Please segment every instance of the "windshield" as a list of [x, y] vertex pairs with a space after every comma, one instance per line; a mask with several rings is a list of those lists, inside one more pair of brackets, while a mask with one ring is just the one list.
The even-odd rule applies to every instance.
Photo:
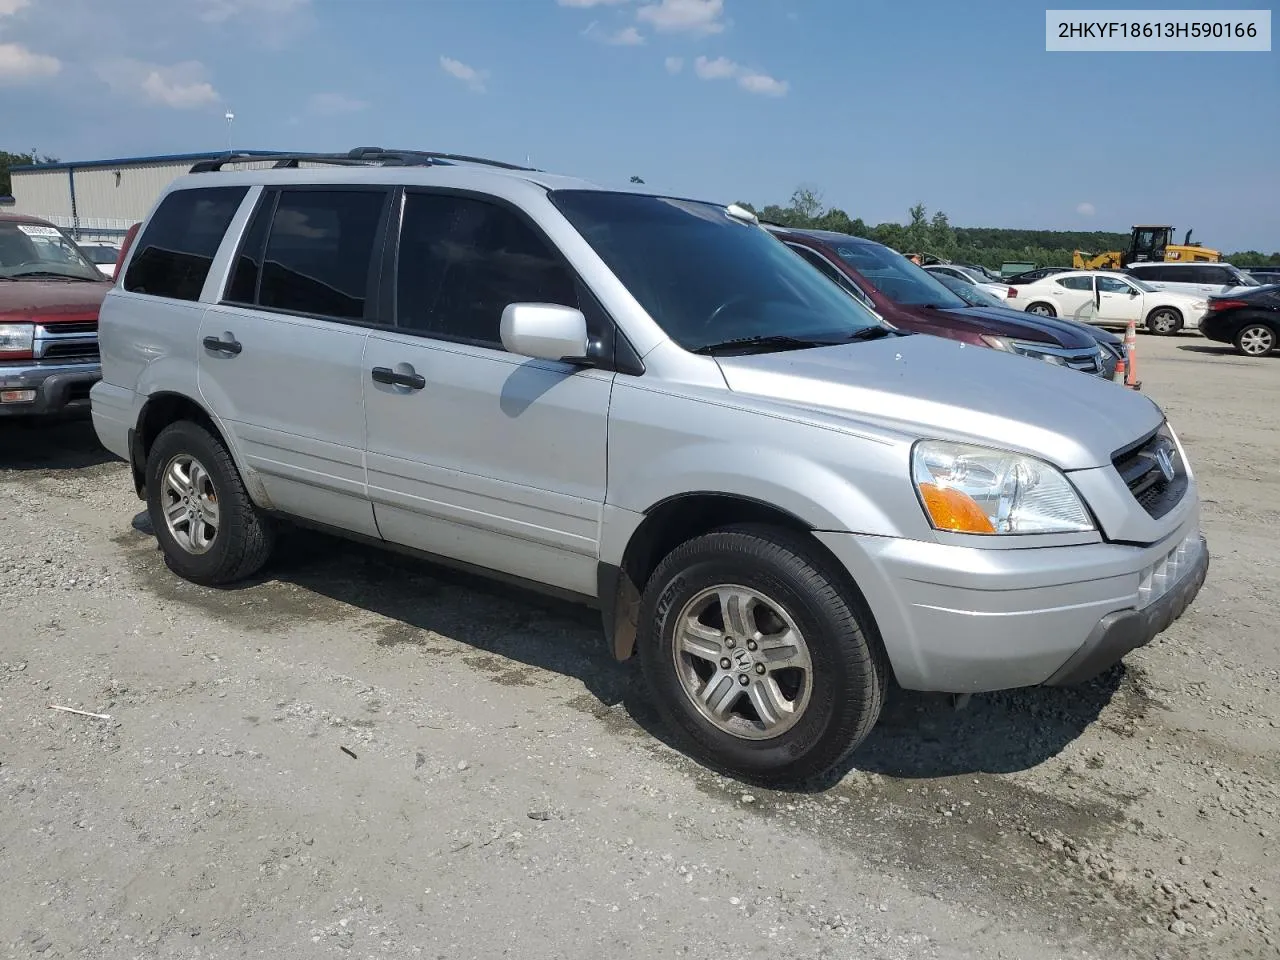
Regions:
[[552, 191], [552, 201], [663, 330], [686, 350], [698, 351], [734, 340], [784, 338], [832, 343], [846, 341], [868, 328], [888, 329], [878, 319], [765, 229], [730, 218], [724, 208], [712, 204], [641, 195], [582, 190]]
[[991, 307], [1004, 307], [1005, 303], [989, 292], [974, 285], [944, 274], [936, 274], [937, 279], [966, 303], [970, 306]]
[[19, 279], [26, 277], [43, 279], [52, 276], [74, 279], [100, 281], [102, 276], [99, 270], [87, 260], [68, 237], [55, 227], [42, 224], [0, 222], [0, 277]]
[[872, 242], [850, 242], [834, 245], [838, 255], [888, 298], [898, 304], [936, 307], [940, 309], [952, 309], [964, 307], [966, 303], [939, 281], [937, 277], [889, 248]]
[[1135, 276], [1126, 276], [1124, 279], [1129, 283], [1145, 292], [1157, 292], [1157, 289], [1141, 279]]

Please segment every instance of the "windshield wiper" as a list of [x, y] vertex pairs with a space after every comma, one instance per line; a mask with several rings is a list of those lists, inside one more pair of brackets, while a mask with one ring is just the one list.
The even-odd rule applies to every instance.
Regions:
[[19, 280], [29, 278], [53, 278], [67, 280], [76, 280], [88, 282], [95, 282], [90, 278], [83, 277], [52, 271], [29, 271], [11, 275], [7, 279]]
[[699, 347], [693, 350], [694, 353], [710, 355], [723, 351], [736, 351], [747, 352], [757, 350], [765, 351], [774, 350], [801, 349], [822, 346], [830, 346], [833, 342], [829, 340], [816, 340], [785, 335], [753, 336], [732, 339]]
[[856, 331], [847, 338], [849, 342], [874, 340], [897, 334], [899, 331], [894, 331], [882, 326], [873, 326]]

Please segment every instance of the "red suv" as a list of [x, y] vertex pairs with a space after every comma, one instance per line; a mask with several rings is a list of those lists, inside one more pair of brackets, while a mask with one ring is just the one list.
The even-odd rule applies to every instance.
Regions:
[[1120, 356], [1086, 325], [1069, 320], [1033, 316], [1001, 307], [970, 306], [936, 278], [900, 254], [874, 241], [826, 231], [793, 229], [766, 224], [766, 228], [849, 293], [882, 316], [890, 325], [904, 330], [949, 338], [977, 346], [1003, 350], [1110, 379]]
[[97, 330], [99, 307], [112, 284], [61, 229], [38, 218], [0, 214], [0, 417], [44, 415], [89, 408], [89, 389], [101, 378]]

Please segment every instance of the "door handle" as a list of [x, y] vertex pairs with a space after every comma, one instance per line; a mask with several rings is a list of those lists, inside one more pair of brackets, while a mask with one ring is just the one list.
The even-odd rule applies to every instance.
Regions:
[[421, 375], [416, 373], [401, 373], [386, 367], [373, 367], [372, 372], [372, 377], [374, 381], [385, 384], [407, 387], [414, 390], [420, 390], [426, 387], [426, 379]]
[[206, 336], [203, 340], [203, 346], [208, 350], [214, 352], [225, 353], [233, 355], [239, 355], [242, 351], [242, 344], [233, 338], [228, 340], [222, 340], [215, 336]]

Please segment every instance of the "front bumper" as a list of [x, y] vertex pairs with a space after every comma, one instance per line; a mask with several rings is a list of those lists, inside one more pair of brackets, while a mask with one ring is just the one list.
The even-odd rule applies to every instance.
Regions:
[[1018, 549], [987, 549], [849, 534], [824, 533], [817, 535], [845, 565], [861, 589], [875, 617], [898, 682], [907, 689], [968, 693], [1050, 684], [1065, 685], [1088, 681], [1164, 630], [1188, 608], [1206, 579], [1209, 551], [1199, 530], [1197, 510], [1161, 542], [1144, 547], [1112, 543]]
[[34, 391], [34, 399], [12, 402], [0, 402], [0, 418], [8, 416], [42, 416], [90, 409], [90, 388], [102, 378], [99, 362], [64, 364], [29, 364], [21, 366], [0, 365], [0, 391]]

